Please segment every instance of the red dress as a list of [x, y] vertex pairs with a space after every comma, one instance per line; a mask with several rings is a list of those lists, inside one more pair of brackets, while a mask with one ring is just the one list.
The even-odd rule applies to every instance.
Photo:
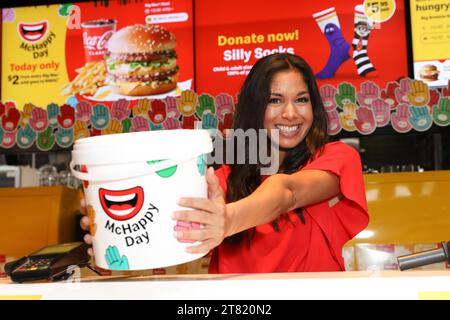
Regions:
[[[366, 227], [369, 220], [360, 158], [358, 153], [351, 147], [341, 142], [333, 142], [325, 145], [322, 155], [313, 159], [300, 170], [316, 169], [329, 171], [340, 177], [340, 189], [342, 196], [341, 200], [330, 207], [329, 200], [306, 206], [303, 211], [306, 223], [302, 223], [299, 217], [292, 211], [288, 212], [289, 218], [285, 215], [278, 217], [279, 232], [275, 231], [270, 223], [257, 226], [250, 246], [247, 246], [245, 239], [241, 244], [222, 244], [213, 250], [209, 269], [209, 273], [245, 273], [345, 271], [342, 255], [342, 249], [345, 243], [351, 239]], [[222, 187], [226, 193], [226, 181], [231, 169], [225, 165], [215, 171]]]

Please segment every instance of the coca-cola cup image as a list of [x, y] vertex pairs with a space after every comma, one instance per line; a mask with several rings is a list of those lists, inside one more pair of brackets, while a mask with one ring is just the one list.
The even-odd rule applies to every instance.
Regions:
[[93, 20], [85, 22], [81, 24], [82, 28], [83, 43], [85, 50], [85, 55], [86, 63], [98, 61], [104, 59], [104, 56], [108, 54], [108, 42], [110, 38], [116, 30], [116, 25], [117, 21], [114, 19], [100, 19], [98, 20]]

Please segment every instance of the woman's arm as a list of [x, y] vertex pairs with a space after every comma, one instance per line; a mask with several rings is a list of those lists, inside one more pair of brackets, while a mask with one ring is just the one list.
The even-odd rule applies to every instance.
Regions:
[[238, 201], [226, 205], [226, 219], [229, 220], [229, 227], [226, 231], [226, 237], [255, 226], [270, 222], [277, 218], [281, 214], [285, 213], [291, 210], [332, 198], [339, 194], [339, 178], [332, 173], [320, 170], [304, 170], [290, 175], [286, 174], [276, 174], [268, 178], [250, 195]]
[[199, 245], [188, 247], [188, 251], [194, 253], [207, 252], [222, 242], [224, 238], [259, 225], [270, 222], [280, 215], [293, 209], [334, 197], [339, 194], [339, 178], [333, 174], [323, 170], [304, 170], [294, 174], [277, 174], [268, 178], [249, 196], [233, 203], [225, 204], [223, 192], [213, 171], [209, 170], [206, 176], [208, 184], [208, 199], [198, 198], [186, 198], [180, 199], [179, 205], [192, 210], [182, 210], [174, 212], [173, 219], [188, 222], [197, 222], [203, 225], [203, 229], [191, 230], [180, 230], [175, 233], [176, 238], [185, 240], [202, 241]]

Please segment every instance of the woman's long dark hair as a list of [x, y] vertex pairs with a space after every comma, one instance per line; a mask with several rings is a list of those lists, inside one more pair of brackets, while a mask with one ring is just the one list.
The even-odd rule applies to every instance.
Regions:
[[[270, 97], [271, 82], [275, 74], [282, 71], [291, 70], [298, 70], [307, 84], [313, 110], [313, 123], [305, 138], [299, 145], [286, 151], [286, 155], [280, 166], [280, 171], [289, 174], [297, 171], [319, 150], [324, 146], [327, 140], [327, 120], [326, 115], [313, 72], [308, 64], [300, 57], [292, 54], [282, 53], [267, 56], [256, 62], [246, 79], [240, 91], [233, 124], [234, 130], [239, 129], [264, 129], [264, 119], [266, 110]], [[257, 164], [247, 163], [238, 165], [235, 160], [230, 166], [231, 172], [228, 177], [226, 198], [228, 202], [234, 202], [251, 194], [262, 183], [261, 174], [262, 165], [259, 160]], [[245, 237], [250, 242], [254, 228], [236, 234], [225, 239], [225, 243], [240, 243]], [[296, 211], [304, 223], [302, 211], [299, 207]], [[244, 147], [247, 155], [249, 147], [247, 142]], [[273, 222], [274, 229], [278, 230], [277, 222]]]

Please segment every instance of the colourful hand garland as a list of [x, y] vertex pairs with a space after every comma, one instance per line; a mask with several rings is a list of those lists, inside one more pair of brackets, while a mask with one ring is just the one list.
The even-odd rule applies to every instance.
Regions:
[[[69, 104], [59, 105], [51, 103], [44, 108], [28, 103], [20, 111], [12, 101], [0, 103], [0, 148], [9, 149], [16, 145], [23, 150], [35, 146], [42, 151], [50, 151], [56, 144], [62, 148], [70, 148], [77, 139], [98, 135], [143, 131], [203, 128], [215, 132], [218, 128], [222, 133], [231, 127], [235, 105], [232, 95], [223, 93], [214, 97], [208, 94], [198, 95], [190, 90], [184, 90], [179, 97], [167, 97], [162, 100], [143, 99], [136, 101], [130, 101], [123, 99], [113, 102], [111, 109], [100, 103], [93, 105], [86, 101], [80, 101], [73, 106]], [[350, 132], [355, 131], [363, 135], [369, 135], [378, 128], [390, 125], [396, 132], [405, 133], [411, 130], [422, 132], [430, 129], [433, 124], [442, 127], [450, 125], [450, 85], [441, 91], [429, 88], [425, 82], [404, 78], [397, 82], [388, 82], [383, 89], [371, 81], [362, 82], [359, 89], [349, 83], [343, 82], [337, 87], [327, 84], [319, 89], [327, 114], [329, 135], [337, 135], [343, 130]]]

